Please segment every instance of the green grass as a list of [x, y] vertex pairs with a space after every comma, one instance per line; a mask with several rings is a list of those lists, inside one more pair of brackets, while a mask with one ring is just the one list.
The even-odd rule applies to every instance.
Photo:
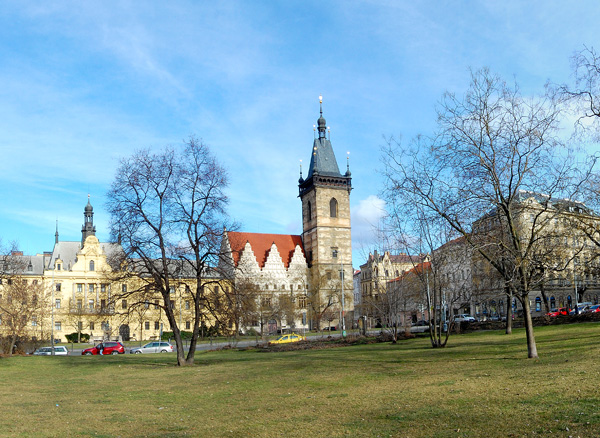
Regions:
[[451, 337], [447, 349], [431, 349], [427, 338], [421, 337], [396, 344], [375, 344], [316, 350], [283, 352], [229, 351], [198, 353], [195, 367], [176, 368], [173, 355], [127, 355], [115, 357], [17, 357], [0, 359], [0, 436], [20, 437], [39, 436], [159, 437], [212, 436], [335, 437], [339, 436], [398, 437], [530, 437], [534, 436], [583, 437], [600, 436], [600, 323], [535, 328], [540, 360], [526, 360], [524, 331], [518, 330], [509, 337], [500, 332], [481, 332]]

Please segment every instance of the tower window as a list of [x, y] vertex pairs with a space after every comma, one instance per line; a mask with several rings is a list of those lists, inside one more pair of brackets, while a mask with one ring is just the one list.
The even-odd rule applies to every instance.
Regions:
[[307, 217], [309, 221], [312, 217], [312, 205], [310, 201], [308, 201], [307, 206]]
[[333, 197], [330, 201], [330, 217], [334, 218], [338, 217], [338, 203], [336, 199], [334, 198]]

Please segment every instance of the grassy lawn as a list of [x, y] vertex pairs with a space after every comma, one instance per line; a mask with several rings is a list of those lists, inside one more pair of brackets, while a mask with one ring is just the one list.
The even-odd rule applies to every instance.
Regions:
[[536, 328], [540, 360], [527, 360], [524, 331], [518, 329], [511, 337], [499, 332], [482, 332], [451, 337], [447, 349], [431, 350], [428, 338], [417, 338], [397, 344], [375, 344], [316, 350], [283, 352], [229, 351], [198, 353], [196, 367], [176, 368], [174, 355], [127, 355], [115, 357], [17, 357], [0, 359], [0, 436], [21, 437], [39, 436], [162, 437], [202, 436], [295, 437], [377, 436], [384, 437], [528, 437], [534, 436], [600, 437], [600, 323], [588, 323]]

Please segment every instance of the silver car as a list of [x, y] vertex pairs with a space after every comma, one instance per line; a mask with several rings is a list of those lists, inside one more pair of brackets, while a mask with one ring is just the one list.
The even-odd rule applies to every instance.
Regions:
[[[52, 348], [54, 347], [40, 347], [32, 354], [35, 355], [52, 355]], [[64, 356], [68, 355], [68, 351], [67, 347], [63, 346], [55, 346], [54, 349], [54, 355], [60, 356]]]
[[141, 347], [133, 348], [130, 350], [130, 354], [153, 353], [167, 353], [174, 352], [174, 346], [168, 342], [162, 341], [154, 341], [156, 342], [151, 342]]

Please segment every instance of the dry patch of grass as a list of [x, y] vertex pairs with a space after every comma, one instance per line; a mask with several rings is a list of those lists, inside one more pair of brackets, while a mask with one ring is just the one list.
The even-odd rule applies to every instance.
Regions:
[[114, 357], [18, 357], [0, 360], [0, 436], [87, 436], [121, 437], [246, 436], [340, 436], [447, 437], [600, 436], [600, 399], [597, 383], [600, 378], [600, 324], [590, 323], [536, 329], [540, 360], [526, 360], [524, 332], [517, 330], [511, 337], [499, 332], [480, 332], [452, 337], [446, 349], [431, 349], [427, 338], [410, 339], [396, 344], [376, 344], [265, 354], [254, 350], [199, 353], [195, 367], [176, 368], [173, 355], [129, 355]]

